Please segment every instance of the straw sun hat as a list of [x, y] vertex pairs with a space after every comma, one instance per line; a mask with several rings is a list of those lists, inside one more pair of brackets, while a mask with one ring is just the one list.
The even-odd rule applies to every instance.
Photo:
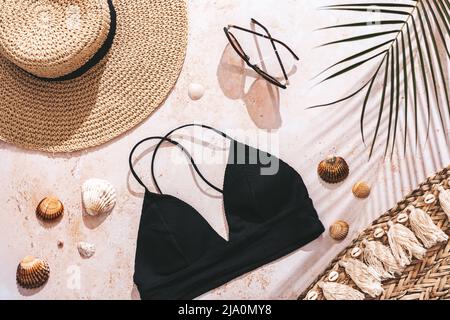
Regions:
[[187, 16], [185, 0], [0, 0], [0, 139], [25, 148], [50, 152], [67, 152], [84, 149], [104, 143], [123, 133], [147, 118], [166, 98], [176, 82], [184, 60], [187, 41]]

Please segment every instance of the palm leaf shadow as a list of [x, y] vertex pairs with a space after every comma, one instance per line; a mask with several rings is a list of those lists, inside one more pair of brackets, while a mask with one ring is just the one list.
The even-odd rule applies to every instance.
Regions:
[[[370, 150], [369, 158], [374, 154], [378, 136], [384, 133], [386, 138], [384, 156], [388, 155], [393, 156], [398, 140], [403, 141], [403, 153], [406, 154], [408, 142], [418, 148], [420, 132], [420, 122], [419, 115], [425, 110], [427, 121], [425, 137], [427, 141], [433, 115], [437, 114], [444, 132], [446, 132], [450, 110], [448, 68], [445, 69], [450, 53], [447, 43], [450, 33], [450, 0], [425, 0], [399, 1], [386, 0], [366, 3], [348, 3], [324, 6], [322, 10], [362, 12], [376, 13], [380, 18], [365, 21], [329, 26], [321, 29], [351, 28], [365, 31], [362, 35], [353, 36], [326, 43], [321, 46], [355, 43], [370, 39], [380, 42], [365, 49], [335, 63], [320, 73], [316, 78], [320, 78], [318, 84], [337, 78], [371, 62], [376, 61], [376, 66], [368, 81], [348, 95], [331, 102], [309, 107], [316, 108], [328, 106], [343, 102], [364, 93], [359, 128], [364, 144], [369, 139]], [[378, 102], [378, 114], [375, 123], [372, 136], [368, 139], [366, 129], [368, 106]], [[374, 91], [374, 84], [381, 80], [382, 90]], [[413, 125], [413, 141], [408, 138], [408, 128]], [[385, 26], [390, 29], [384, 31], [374, 30], [373, 26]], [[391, 36], [388, 41], [380, 41], [387, 36]], [[382, 120], [387, 117], [387, 123], [384, 127]]]

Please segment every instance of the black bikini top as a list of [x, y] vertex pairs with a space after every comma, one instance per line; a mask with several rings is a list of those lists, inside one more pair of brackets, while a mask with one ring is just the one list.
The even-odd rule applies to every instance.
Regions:
[[[317, 238], [324, 230], [305, 186], [299, 174], [286, 163], [267, 153], [238, 142], [222, 132], [204, 125], [188, 124], [173, 130], [164, 137], [149, 137], [137, 143], [130, 153], [129, 161], [131, 172], [136, 179], [145, 189], [145, 194], [137, 241], [134, 280], [142, 299], [192, 299], [241, 275], [288, 254]], [[202, 180], [217, 191], [223, 194], [223, 204], [229, 228], [229, 241], [223, 239], [193, 207], [176, 197], [162, 193], [156, 181], [154, 173], [154, 162], [158, 149], [164, 141], [173, 144], [182, 150], [190, 160], [193, 167]], [[181, 144], [169, 138], [171, 134], [180, 129], [192, 126], [197, 126], [214, 131], [230, 141], [230, 151], [224, 177], [223, 189], [216, 187], [203, 176], [191, 156]], [[152, 177], [159, 193], [150, 192], [133, 169], [132, 155], [142, 143], [151, 140], [159, 140], [152, 157]], [[275, 166], [276, 170], [270, 170], [270, 166]]]

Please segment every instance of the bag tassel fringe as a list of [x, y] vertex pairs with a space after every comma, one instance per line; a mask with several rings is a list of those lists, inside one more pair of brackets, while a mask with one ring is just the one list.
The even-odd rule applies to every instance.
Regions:
[[387, 233], [389, 243], [392, 253], [400, 267], [405, 267], [412, 262], [412, 256], [418, 259], [422, 259], [425, 256], [426, 250], [420, 243], [415, 236], [413, 232], [406, 227], [400, 224], [395, 224], [391, 221], [388, 222], [389, 230]]
[[365, 297], [364, 294], [358, 291], [347, 285], [338, 283], [330, 282], [321, 282], [317, 284], [322, 290], [324, 296], [326, 300], [364, 300]]
[[400, 274], [404, 270], [398, 264], [389, 247], [385, 246], [381, 242], [377, 241], [373, 241], [363, 240], [364, 249], [363, 254], [363, 258], [364, 262], [376, 272], [382, 280], [395, 278], [395, 274]]
[[439, 193], [439, 200], [441, 207], [449, 219], [450, 221], [450, 190], [446, 190], [442, 187], [444, 186], [439, 185], [438, 187]]
[[410, 210], [410, 222], [411, 228], [415, 234], [417, 238], [419, 238], [423, 244], [425, 248], [430, 248], [439, 242], [443, 242], [448, 240], [448, 236], [437, 226], [434, 223], [430, 216], [422, 210], [412, 206], [407, 207], [407, 209]]
[[375, 298], [382, 294], [384, 291], [381, 284], [381, 280], [377, 273], [371, 268], [362, 262], [358, 260], [352, 258], [348, 258], [339, 262], [340, 266], [344, 267], [345, 271], [359, 288], [364, 292], [371, 296], [371, 297]]

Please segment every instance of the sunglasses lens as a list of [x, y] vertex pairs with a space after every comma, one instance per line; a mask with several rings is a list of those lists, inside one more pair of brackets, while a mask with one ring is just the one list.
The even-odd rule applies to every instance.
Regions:
[[241, 56], [246, 57], [246, 53], [243, 50], [239, 42], [232, 36], [229, 38], [231, 39], [231, 43], [232, 45], [235, 49]]

